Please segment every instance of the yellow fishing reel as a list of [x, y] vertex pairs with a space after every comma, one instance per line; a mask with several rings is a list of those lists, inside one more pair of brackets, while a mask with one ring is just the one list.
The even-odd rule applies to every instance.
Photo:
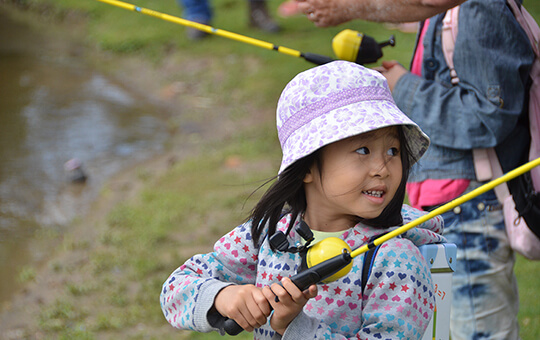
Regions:
[[339, 59], [354, 62], [362, 65], [364, 64], [373, 63], [383, 56], [382, 48], [389, 45], [391, 46], [395, 46], [395, 37], [392, 35], [388, 41], [382, 43], [378, 43], [371, 37], [357, 31], [349, 29], [345, 29], [335, 36], [332, 41], [332, 46], [334, 53]]
[[277, 231], [269, 238], [269, 242], [272, 248], [282, 252], [300, 253], [302, 258], [302, 262], [296, 276], [295, 284], [303, 290], [308, 288], [312, 284], [319, 282], [329, 283], [347, 275], [352, 267], [351, 249], [345, 241], [336, 237], [328, 237], [310, 246], [314, 239], [314, 235], [305, 221], [301, 220], [294, 230], [306, 241], [304, 245], [297, 247], [291, 247], [285, 234], [281, 231]]
[[[312, 268], [321, 263], [344, 253], [350, 254], [351, 250], [348, 244], [342, 239], [335, 237], [328, 237], [313, 245], [307, 250], [306, 261], [308, 268]], [[352, 267], [352, 260], [350, 263], [334, 274], [321, 281], [327, 283], [334, 281], [348, 274]]]

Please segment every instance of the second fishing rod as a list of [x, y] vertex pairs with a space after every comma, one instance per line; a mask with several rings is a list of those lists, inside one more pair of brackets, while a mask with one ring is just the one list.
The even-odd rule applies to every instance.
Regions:
[[[318, 66], [335, 60], [333, 58], [319, 54], [307, 52], [302, 52], [297, 50], [228, 31], [181, 18], [118, 0], [96, 0], [110, 5], [128, 10], [184, 26], [196, 29], [204, 32], [269, 50], [272, 50], [287, 55], [303, 59]], [[383, 57], [382, 48], [386, 46], [395, 46], [395, 39], [393, 35], [386, 41], [378, 44], [373, 38], [353, 30], [345, 29], [334, 37], [332, 44], [333, 50], [338, 59], [354, 62], [362, 65], [376, 62], [379, 58]]]

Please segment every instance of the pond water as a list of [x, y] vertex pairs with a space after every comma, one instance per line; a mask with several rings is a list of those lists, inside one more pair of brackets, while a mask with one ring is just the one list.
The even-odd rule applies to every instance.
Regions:
[[[62, 230], [73, 218], [82, 214], [106, 180], [122, 169], [160, 152], [168, 137], [164, 112], [101, 74], [89, 68], [77, 58], [77, 53], [66, 53], [66, 49], [57, 49], [61, 44], [12, 19], [0, 10], [0, 278], [0, 304], [8, 299], [17, 288], [19, 275], [22, 269], [48, 256], [34, 249], [33, 241], [47, 230]], [[81, 161], [89, 179], [83, 184], [70, 183], [64, 169], [64, 163], [74, 157]]]

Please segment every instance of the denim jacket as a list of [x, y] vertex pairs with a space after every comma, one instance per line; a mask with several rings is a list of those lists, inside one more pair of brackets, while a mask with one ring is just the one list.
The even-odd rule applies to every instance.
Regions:
[[453, 86], [442, 48], [441, 37], [443, 13], [431, 18], [423, 41], [424, 49], [422, 72], [423, 78], [408, 72], [398, 80], [393, 93], [397, 105], [429, 135], [432, 143], [428, 151], [412, 170], [409, 181], [417, 182], [429, 179], [476, 179], [471, 150], [475, 148], [487, 148], [496, 146], [504, 172], [518, 164], [528, 148], [529, 138], [526, 118], [528, 93], [529, 73], [534, 57], [529, 41], [504, 0], [468, 0], [461, 5], [459, 13], [459, 24], [453, 60], [460, 82]]

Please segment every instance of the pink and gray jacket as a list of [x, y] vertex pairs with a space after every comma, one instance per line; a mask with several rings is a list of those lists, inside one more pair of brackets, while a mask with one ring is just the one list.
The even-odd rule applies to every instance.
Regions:
[[[318, 285], [318, 296], [308, 301], [303, 310], [291, 323], [282, 336], [273, 331], [269, 322], [253, 332], [256, 339], [421, 339], [434, 312], [435, 298], [430, 271], [417, 246], [445, 241], [442, 236], [443, 222], [439, 216], [405, 233], [384, 243], [378, 251], [364, 293], [360, 287], [364, 254], [354, 257], [351, 272], [334, 282]], [[167, 320], [173, 327], [201, 332], [217, 331], [224, 334], [218, 313], [211, 311], [215, 297], [222, 288], [232, 284], [252, 284], [262, 287], [294, 275], [301, 262], [300, 254], [271, 251], [267, 237], [255, 248], [251, 239], [251, 223], [246, 221], [216, 242], [213, 252], [194, 256], [173, 272], [163, 285], [160, 299], [162, 309]], [[353, 250], [364, 244], [373, 237], [397, 228], [378, 229], [359, 223], [341, 236]], [[402, 211], [404, 224], [422, 216], [423, 212], [404, 205]], [[291, 216], [286, 215], [278, 222], [277, 229], [285, 232]], [[292, 230], [288, 236], [290, 244], [301, 243], [301, 237]]]

